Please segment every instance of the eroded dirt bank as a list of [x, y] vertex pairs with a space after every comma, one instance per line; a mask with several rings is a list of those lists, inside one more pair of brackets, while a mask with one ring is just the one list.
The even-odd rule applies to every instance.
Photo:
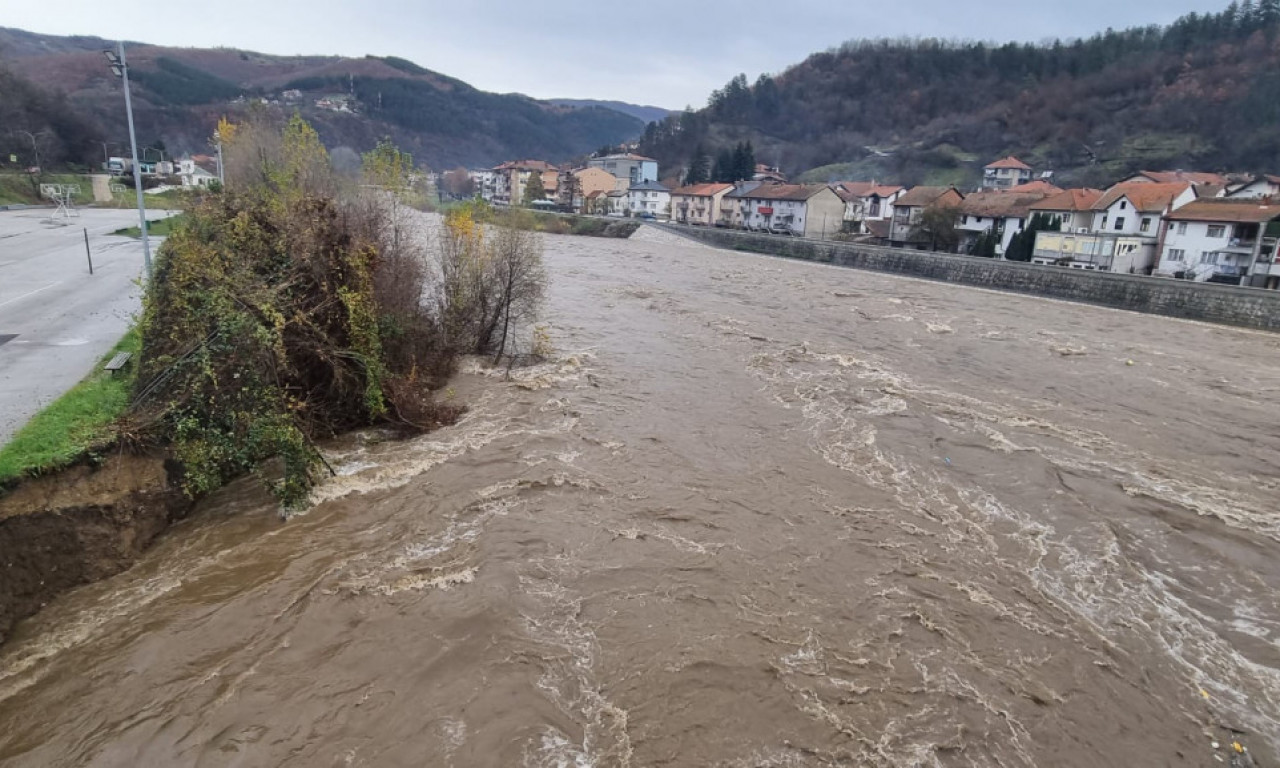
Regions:
[[150, 543], [174, 521], [185, 515], [191, 504], [178, 490], [170, 487], [163, 460], [119, 455], [109, 458], [102, 467], [79, 466], [48, 477], [27, 481], [0, 498], [0, 645], [6, 640], [15, 622], [31, 615], [66, 590], [120, 573], [132, 565]]
[[455, 396], [471, 408], [457, 425], [399, 444], [354, 439], [328, 448], [340, 476], [324, 484], [310, 513], [284, 524], [251, 482], [230, 487], [153, 546], [131, 570], [68, 594], [22, 625], [0, 655], [0, 765], [469, 766], [1147, 766], [1276, 765], [1280, 744], [1280, 430], [1280, 337], [706, 249], [641, 236], [629, 242], [548, 238], [556, 361], [506, 379], [475, 367], [458, 377]]

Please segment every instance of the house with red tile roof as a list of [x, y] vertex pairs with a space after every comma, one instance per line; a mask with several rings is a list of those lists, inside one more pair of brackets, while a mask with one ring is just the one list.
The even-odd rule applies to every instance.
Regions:
[[[956, 228], [962, 233], [959, 247], [960, 253], [969, 253], [975, 242], [985, 233], [994, 232], [999, 234], [1000, 238], [995, 250], [997, 255], [1004, 254], [1015, 235], [1024, 230], [1032, 214], [1032, 207], [1051, 195], [1045, 188], [1024, 186], [1008, 190], [985, 190], [967, 195], [957, 208], [960, 215]], [[1015, 191], [1021, 188], [1028, 191]]]
[[1280, 288], [1280, 265], [1275, 264], [1277, 240], [1280, 235], [1280, 199], [1217, 199], [1207, 198], [1197, 200], [1182, 206], [1167, 216], [1161, 257], [1156, 274], [1172, 276], [1189, 276], [1194, 280], [1254, 285], [1258, 287]]
[[893, 185], [883, 185], [874, 182], [837, 182], [831, 186], [845, 203], [844, 224], [844, 231], [853, 234], [871, 234], [867, 223], [875, 221], [888, 221], [892, 215], [893, 205], [907, 191], [904, 187]]
[[763, 184], [745, 194], [745, 225], [748, 229], [820, 239], [825, 239], [841, 231], [846, 204], [832, 188], [824, 184]]
[[982, 189], [1009, 189], [1032, 181], [1033, 169], [1014, 156], [1009, 156], [988, 165], [984, 168]]
[[680, 187], [671, 192], [671, 220], [680, 223], [711, 226], [716, 222], [724, 196], [734, 189], [734, 185], [727, 183], [707, 183]]
[[922, 186], [913, 188], [902, 194], [893, 204], [893, 210], [889, 232], [889, 244], [900, 247], [909, 245], [918, 247], [923, 244], [914, 235], [926, 209], [933, 207], [951, 208], [958, 209], [965, 196], [954, 187], [926, 187]]
[[1280, 196], [1280, 176], [1268, 175], [1263, 175], [1258, 177], [1234, 183], [1227, 188], [1225, 197], [1235, 199], [1256, 199]]
[[1160, 183], [1148, 180], [1119, 183], [1103, 193], [1092, 206], [1090, 223], [1086, 226], [1084, 222], [1063, 232], [1039, 232], [1031, 262], [1094, 271], [1106, 271], [1136, 274], [1150, 274], [1158, 259], [1164, 218], [1175, 210], [1197, 199], [1197, 187], [1191, 182]]

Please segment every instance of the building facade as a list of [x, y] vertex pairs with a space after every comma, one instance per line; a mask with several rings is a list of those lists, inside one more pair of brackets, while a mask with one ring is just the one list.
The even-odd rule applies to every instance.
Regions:
[[625, 189], [631, 185], [646, 182], [657, 182], [659, 177], [659, 168], [657, 160], [633, 154], [618, 154], [588, 159], [588, 166], [606, 171], [615, 177], [619, 189]]
[[724, 196], [734, 190], [734, 185], [725, 183], [709, 183], [681, 187], [671, 192], [671, 220], [681, 223], [708, 226], [712, 226], [719, 215]]
[[661, 218], [669, 218], [671, 210], [671, 192], [667, 187], [655, 181], [632, 184], [627, 191], [629, 212], [633, 216], [648, 214]]
[[1009, 156], [988, 165], [984, 168], [982, 188], [986, 190], [993, 190], [1008, 189], [1031, 182], [1033, 175], [1033, 169], [1015, 157]]

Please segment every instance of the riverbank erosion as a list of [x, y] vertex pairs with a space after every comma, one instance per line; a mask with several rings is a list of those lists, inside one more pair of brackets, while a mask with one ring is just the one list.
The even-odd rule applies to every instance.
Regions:
[[8, 765], [543, 766], [1141, 766], [1276, 765], [1280, 755], [1280, 520], [1276, 515], [1280, 338], [1272, 334], [675, 243], [643, 230], [630, 240], [547, 237], [549, 360], [527, 368], [465, 363], [449, 387], [469, 409], [453, 425], [394, 444], [360, 433], [320, 447], [337, 476], [318, 479], [307, 512], [282, 524], [276, 503], [250, 480], [215, 491], [125, 572], [70, 592], [22, 624], [0, 655], [0, 764]]
[[192, 503], [170, 479], [163, 459], [115, 455], [100, 466], [81, 464], [50, 476], [26, 481], [0, 497], [0, 569], [5, 587], [0, 590], [0, 644], [4, 643], [16, 622], [31, 615], [67, 590], [118, 574], [131, 566], [151, 543], [176, 520], [185, 516]]

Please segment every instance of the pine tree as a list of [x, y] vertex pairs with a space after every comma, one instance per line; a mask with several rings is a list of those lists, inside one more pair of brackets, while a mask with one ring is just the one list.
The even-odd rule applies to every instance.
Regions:
[[711, 180], [720, 183], [731, 183], [737, 180], [735, 176], [737, 168], [734, 153], [724, 147], [717, 155], [711, 176]]
[[756, 161], [752, 145], [749, 141], [739, 143], [733, 153], [733, 181], [741, 181], [750, 180], [754, 177]]
[[689, 186], [708, 182], [710, 177], [710, 159], [703, 145], [699, 144], [694, 151], [685, 179], [685, 185]]
[[1241, 31], [1247, 34], [1253, 32], [1257, 27], [1257, 11], [1254, 0], [1244, 0], [1237, 14], [1237, 28]]
[[522, 202], [525, 207], [532, 206], [534, 202], [545, 200], [546, 196], [545, 188], [543, 184], [541, 172], [535, 171], [530, 172], [529, 180], [526, 183]]

